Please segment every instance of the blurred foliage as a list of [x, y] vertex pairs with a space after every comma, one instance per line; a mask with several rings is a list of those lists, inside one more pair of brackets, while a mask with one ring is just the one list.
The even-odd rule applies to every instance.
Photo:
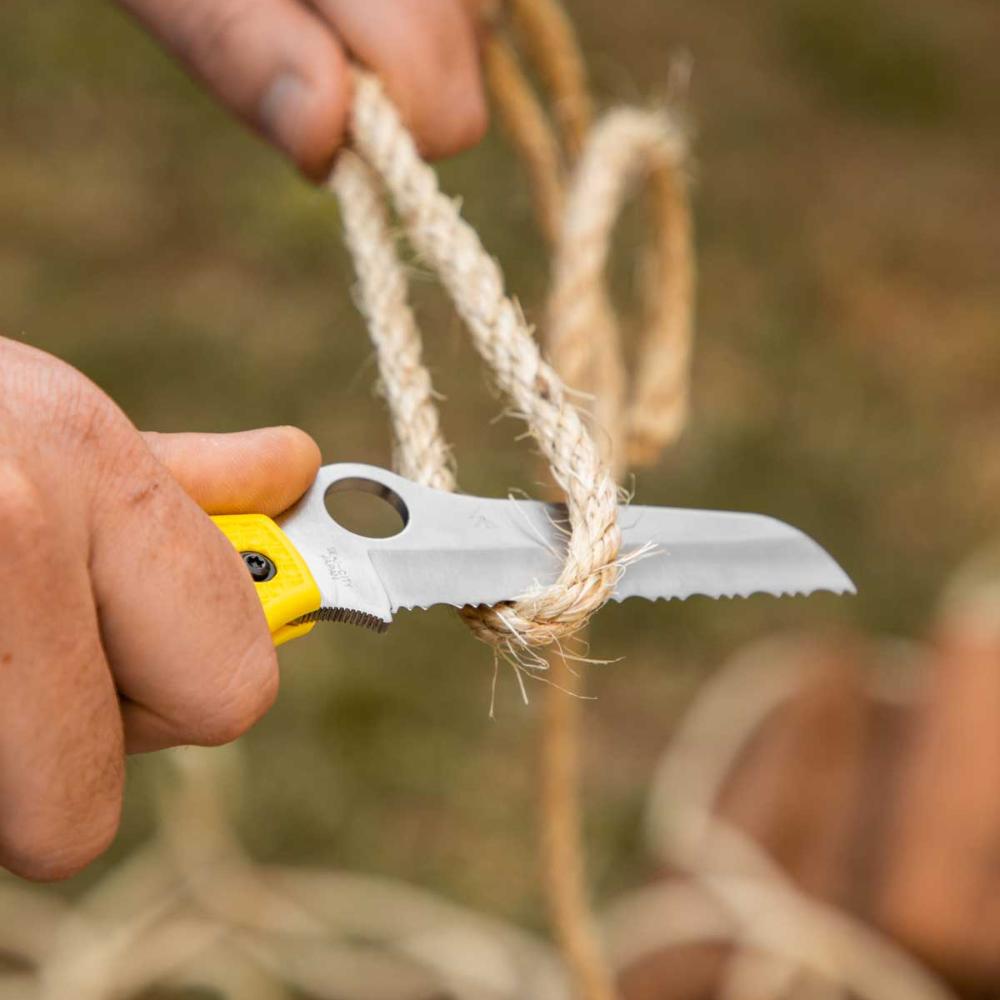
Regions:
[[[610, 13], [598, 0], [573, 4], [603, 98], [633, 100], [665, 90], [669, 54], [681, 48], [694, 56], [695, 74], [686, 105], [696, 131], [700, 287], [693, 423], [683, 443], [659, 469], [638, 476], [635, 495], [644, 502], [759, 510], [789, 519], [825, 542], [860, 584], [860, 598], [612, 606], [595, 625], [594, 655], [622, 661], [592, 669], [587, 752], [593, 874], [602, 895], [645, 876], [635, 828], [649, 769], [691, 691], [725, 653], [766, 630], [854, 623], [881, 630], [918, 634], [948, 569], [996, 529], [1000, 459], [994, 440], [1000, 414], [1000, 244], [998, 7], [978, 0], [762, 1], [629, 0]], [[297, 422], [316, 436], [328, 460], [389, 461], [387, 435], [363, 324], [352, 307], [350, 267], [339, 242], [337, 208], [224, 115], [112, 6], [51, 0], [0, 5], [0, 327], [89, 373], [143, 428], [228, 430], [276, 422]], [[260, 859], [324, 864], [397, 874], [466, 902], [534, 925], [541, 919], [533, 847], [535, 705], [522, 707], [513, 678], [502, 674], [495, 722], [487, 717], [492, 656], [441, 610], [401, 616], [385, 638], [333, 625], [284, 650], [280, 704], [244, 742], [253, 777], [238, 810], [246, 841]], [[489, 391], [457, 321], [414, 260], [418, 304], [465, 490], [497, 494], [536, 483], [537, 466]], [[532, 314], [547, 277], [525, 184], [500, 136], [440, 168]], [[130, 761], [126, 825], [110, 857], [60, 891], [75, 892], [119, 859], [149, 831], [147, 757]], [[619, 246], [633, 250], [642, 225], [623, 225]]]

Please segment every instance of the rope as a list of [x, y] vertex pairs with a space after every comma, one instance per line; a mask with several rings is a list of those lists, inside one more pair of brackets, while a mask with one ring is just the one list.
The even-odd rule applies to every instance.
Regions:
[[[609, 467], [619, 450], [601, 451], [553, 367], [544, 360], [517, 304], [506, 294], [500, 270], [451, 200], [444, 196], [374, 76], [356, 70], [351, 149], [342, 154], [328, 183], [342, 206], [345, 237], [357, 270], [360, 306], [368, 322], [395, 438], [395, 464], [404, 475], [434, 487], [453, 490], [456, 481], [441, 425], [390, 223], [391, 204], [412, 246], [437, 273], [497, 384], [522, 416], [566, 498], [570, 530], [562, 573], [554, 585], [491, 609], [465, 609], [462, 615], [477, 635], [514, 658], [577, 633], [610, 595], [619, 577], [618, 490]], [[315, 914], [295, 904], [277, 871], [267, 879], [247, 861], [217, 816], [205, 826], [206, 841], [190, 840], [172, 820], [173, 810], [163, 819], [161, 848], [133, 862], [145, 888], [129, 907], [134, 916], [104, 935], [101, 921], [78, 910], [54, 922], [55, 945], [38, 972], [43, 996], [101, 997], [133, 991], [202, 954], [218, 953], [243, 975], [247, 955], [255, 968], [296, 968], [274, 938], [275, 931], [308, 938], [329, 932]], [[561, 142], [545, 139], [545, 116], [535, 119], [536, 137], [553, 158], [547, 168], [550, 187], [537, 201], [549, 205], [551, 236], [557, 245], [554, 289], [548, 312], [551, 344], [566, 371], [586, 340], [622, 378], [621, 400], [625, 383], [617, 330], [602, 282], [611, 229], [630, 183], [663, 160], [674, 170], [684, 145], [660, 116], [620, 112], [597, 128], [593, 147], [583, 145], [591, 115], [581, 62], [568, 21], [557, 3], [522, 4], [516, 20], [555, 99]], [[587, 899], [579, 817], [579, 700], [561, 696], [547, 699], [543, 747], [546, 829], [542, 847], [557, 935], [577, 993], [588, 1000], [613, 997], [613, 976], [602, 955]], [[561, 656], [550, 664], [556, 686], [571, 689], [575, 679]], [[161, 850], [174, 858], [184, 885], [172, 887]], [[584, 284], [591, 314], [564, 301]], [[580, 153], [580, 171], [570, 184], [563, 173], [567, 157]], [[621, 141], [609, 171], [594, 162]], [[649, 316], [666, 317], [669, 304], [653, 299]], [[346, 946], [324, 960], [358, 961]], [[324, 975], [325, 995], [346, 989]], [[197, 812], [212, 815], [211, 803], [198, 794]], [[518, 64], [508, 61], [509, 79], [517, 86]], [[661, 339], [652, 327], [644, 345]], [[594, 384], [600, 401], [609, 394]]]
[[593, 104], [588, 87], [586, 66], [572, 21], [560, 0], [509, 0], [510, 24], [517, 38], [537, 72], [550, 99], [555, 122], [564, 149], [574, 158], [581, 150], [593, 120]]
[[367, 320], [369, 335], [375, 348], [382, 392], [388, 404], [395, 442], [394, 464], [401, 475], [434, 488], [452, 491], [456, 486], [450, 456], [442, 434], [430, 376], [421, 359], [421, 336], [407, 302], [407, 280], [395, 251], [387, 209], [377, 179], [365, 162], [349, 150], [344, 150], [330, 183], [340, 202], [346, 239], [352, 250], [354, 264], [363, 293], [362, 304]]
[[[671, 115], [628, 108], [613, 111], [591, 130], [591, 105], [580, 51], [571, 24], [557, 0], [510, 0], [511, 24], [526, 47], [534, 69], [547, 85], [559, 132], [558, 136], [522, 68], [510, 40], [499, 32], [492, 35], [484, 52], [488, 79], [501, 122], [527, 169], [535, 202], [536, 220], [554, 252], [554, 285], [548, 309], [547, 346], [551, 360], [566, 383], [595, 397], [597, 423], [610, 438], [620, 467], [652, 465], [682, 431], [687, 415], [695, 272], [687, 184], [683, 169], [687, 154], [687, 137]], [[654, 241], [642, 272], [645, 315], [632, 387], [628, 389], [617, 321], [604, 280], [612, 229], [631, 186], [643, 178], [650, 192], [650, 227]]]
[[[547, 659], [552, 685], [546, 693], [539, 747], [539, 867], [551, 923], [576, 996], [586, 1000], [612, 1000], [616, 993], [614, 975], [604, 951], [588, 892], [583, 821], [581, 759], [584, 679], [569, 668], [564, 656]], [[593, 120], [585, 74], [572, 26], [557, 2], [519, 3], [509, 3], [510, 22], [548, 88], [551, 104], [572, 111], [556, 115], [560, 134], [555, 131], [508, 38], [498, 31], [491, 34], [484, 54], [488, 82], [502, 123], [529, 175], [537, 224], [553, 251], [560, 240], [564, 214], [567, 159], [579, 152]], [[549, 301], [547, 337], [550, 353], [555, 339], [555, 367], [574, 387], [593, 390], [594, 384], [581, 385], [582, 368], [562, 348], [580, 343], [572, 336], [553, 337], [552, 319], [559, 325], [558, 306]], [[609, 311], [589, 315], [591, 344], [608, 344], [607, 335], [614, 321]], [[609, 439], [611, 460], [621, 451]], [[620, 372], [618, 356], [611, 353], [614, 372]], [[587, 350], [576, 352], [576, 360], [587, 357]]]
[[[287, 1000], [302, 993], [330, 1000], [400, 1000], [440, 995], [515, 1000], [565, 1000], [567, 993], [552, 952], [529, 933], [390, 878], [310, 867], [290, 868], [256, 863], [243, 849], [221, 804], [245, 778], [238, 746], [208, 750], [188, 748], [166, 754], [154, 791], [159, 814], [156, 835], [72, 901], [10, 877], [0, 877], [0, 950], [14, 965], [0, 972], [0, 997], [21, 1000], [116, 1000], [147, 995], [158, 985], [179, 990], [210, 987], [222, 996], [250, 1000]], [[724, 984], [710, 995], [745, 1000], [822, 995], [827, 1000], [956, 1000], [956, 993], [882, 932], [801, 891], [759, 842], [715, 813], [720, 791], [761, 726], [816, 672], [811, 651], [795, 641], [770, 639], [743, 650], [719, 671], [686, 712], [658, 766], [647, 804], [648, 843], [660, 866], [679, 874], [613, 900], [603, 922], [616, 968], [624, 971], [657, 953], [692, 945], [730, 945], [733, 954]], [[912, 680], [926, 671], [932, 650], [918, 646], [901, 662], [898, 640], [885, 640], [860, 680], [870, 699], [894, 705], [924, 705], [927, 688]], [[763, 961], [780, 988], [761, 991], [757, 974], [746, 982], [744, 963]], [[970, 593], [970, 609], [983, 596]]]
[[[465, 620], [479, 637], [516, 655], [519, 649], [547, 645], [579, 630], [612, 593], [620, 571], [617, 559], [621, 535], [616, 522], [617, 488], [578, 410], [567, 399], [563, 384], [549, 364], [544, 361], [517, 304], [505, 292], [502, 274], [454, 203], [440, 192], [434, 171], [421, 160], [413, 142], [374, 76], [357, 70], [352, 125], [353, 155], [341, 156], [329, 185], [341, 195], [347, 245], [358, 263], [359, 306], [374, 329], [377, 325], [376, 349], [402, 467], [413, 468], [420, 482], [447, 482], [447, 449], [429, 415], [434, 407], [429, 376], [420, 361], [417, 328], [405, 296], [399, 294], [402, 277], [398, 263], [385, 264], [396, 253], [379, 200], [391, 199], [413, 248], [435, 269], [494, 379], [527, 424], [566, 499], [570, 531], [563, 569], [557, 582], [512, 602], [488, 609], [465, 609]], [[407, 345], [409, 358], [402, 370], [387, 356], [395, 344]], [[417, 434], [404, 417], [411, 409], [425, 416]], [[358, 168], [359, 157], [368, 169]]]
[[[547, 340], [553, 363], [570, 385], [592, 395], [594, 417], [608, 435], [620, 477], [629, 465], [650, 464], [679, 436], [687, 417], [692, 325], [693, 254], [686, 186], [681, 170], [686, 156], [685, 138], [672, 119], [663, 114], [624, 109], [608, 114], [593, 131], [569, 186], [560, 240], [556, 248], [553, 284], [548, 306]], [[634, 383], [628, 386], [619, 327], [604, 279], [613, 227], [631, 187], [641, 178], [649, 178], [652, 188], [654, 246], [644, 274], [646, 320], [640, 336]]]
[[[554, 246], [553, 286], [547, 309], [547, 339], [556, 370], [592, 395], [592, 413], [608, 432], [609, 448], [602, 457], [552, 369], [542, 361], [516, 305], [505, 295], [499, 270], [436, 184], [372, 77], [358, 74], [353, 151], [343, 153], [329, 184], [339, 196], [395, 436], [397, 466], [407, 477], [451, 490], [455, 482], [389, 222], [387, 199], [392, 200], [414, 245], [436, 268], [498, 383], [520, 409], [568, 497], [573, 531], [564, 572], [556, 585], [515, 604], [464, 614], [479, 636], [507, 648], [548, 642], [579, 629], [608, 595], [618, 573], [613, 481], [606, 467], [649, 462], [679, 434], [686, 416], [693, 276], [681, 133], [666, 115], [625, 110], [611, 113], [590, 132], [590, 100], [572, 28], [557, 0], [510, 0], [512, 21], [553, 100], [558, 139], [507, 43], [490, 44], [487, 67], [502, 113], [531, 172], [540, 227]], [[393, 882], [342, 873], [258, 866], [245, 856], [218, 807], [218, 788], [233, 781], [217, 771], [225, 752], [172, 754], [179, 780], [160, 789], [159, 838], [71, 906], [20, 885], [0, 883], [0, 948], [27, 966], [0, 976], [0, 995], [95, 1000], [139, 994], [157, 982], [212, 987], [234, 997], [290, 998], [283, 984], [322, 997], [412, 996], [438, 992], [554, 1000], [564, 994], [545, 947], [523, 933]], [[769, 655], [758, 676], [707, 693], [664, 760], [649, 819], [664, 861], [696, 877], [702, 896], [677, 883], [633, 893], [609, 921], [619, 963], [676, 943], [730, 940], [738, 947], [722, 991], [727, 998], [779, 994], [793, 986], [802, 967], [826, 977], [822, 996], [951, 998], [951, 994], [912, 960], [875, 933], [798, 893], [757, 844], [711, 812], [718, 789], [738, 751], [771, 707], [775, 663]], [[558, 938], [578, 996], [590, 1000], [614, 997], [614, 976], [600, 948], [586, 893], [579, 810], [580, 705], [578, 679], [563, 656], [554, 657], [542, 739], [543, 844], [549, 896]], [[652, 190], [655, 239], [646, 284], [647, 314], [636, 377], [629, 386], [617, 322], [603, 279], [613, 225], [630, 186], [645, 176]], [[788, 697], [790, 672], [772, 700]]]
[[[649, 464], [680, 434], [687, 412], [694, 270], [686, 186], [681, 169], [687, 151], [683, 134], [666, 114], [626, 109], [611, 112], [592, 130], [592, 107], [583, 59], [570, 21], [558, 0], [509, 0], [510, 25], [547, 92], [556, 127], [552, 126], [507, 37], [496, 31], [484, 51], [487, 76], [501, 120], [527, 170], [533, 192], [536, 220], [553, 251], [553, 278], [546, 311], [546, 345], [554, 366], [567, 383], [589, 395], [591, 415], [605, 434], [605, 456], [620, 481], [630, 464]], [[553, 927], [577, 995], [584, 1000], [611, 1000], [616, 994], [613, 974], [598, 933], [587, 890], [581, 796], [582, 680], [561, 655], [549, 657], [550, 679], [539, 749], [541, 871]], [[629, 387], [618, 321], [604, 281], [613, 227], [631, 187], [647, 177], [653, 196], [651, 260], [644, 271], [645, 326], [639, 341], [638, 378]]]

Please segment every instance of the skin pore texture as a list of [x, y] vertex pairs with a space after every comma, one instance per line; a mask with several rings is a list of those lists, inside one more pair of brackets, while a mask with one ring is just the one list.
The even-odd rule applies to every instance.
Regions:
[[[73, 368], [24, 344], [0, 337], [0, 571], [5, 581], [0, 620], [0, 865], [27, 878], [52, 879], [72, 875], [100, 854], [115, 837], [121, 812], [125, 754], [186, 744], [217, 745], [239, 737], [271, 706], [278, 689], [277, 660], [263, 613], [241, 559], [206, 514], [256, 512], [276, 515], [296, 501], [313, 480], [321, 458], [314, 441], [296, 428], [280, 427], [233, 434], [142, 434], [101, 390]], [[471, 0], [120, 0], [225, 105], [313, 179], [324, 176], [343, 141], [351, 98], [350, 61], [358, 61], [380, 75], [427, 157], [447, 156], [476, 142], [487, 126]]]

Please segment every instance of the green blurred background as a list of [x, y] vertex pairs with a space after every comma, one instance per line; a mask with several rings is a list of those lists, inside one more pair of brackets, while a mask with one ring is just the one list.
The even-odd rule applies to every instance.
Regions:
[[[572, 6], [603, 102], [640, 101], [665, 92], [670, 55], [684, 50], [695, 62], [687, 109], [696, 130], [695, 190], [700, 280], [692, 426], [680, 446], [635, 484], [638, 501], [757, 510], [790, 519], [827, 545], [859, 583], [859, 598], [610, 606], [595, 624], [593, 655], [620, 661], [588, 671], [595, 701], [587, 706], [588, 834], [596, 892], [604, 898], [648, 876], [638, 822], [651, 767], [698, 682], [740, 644], [767, 631], [851, 622], [873, 630], [920, 635], [951, 568], [995, 531], [1000, 484], [1000, 108], [1000, 8], [990, 0], [763, 0], [755, 4], [721, 0], [578, 0]], [[98, 382], [143, 429], [226, 431], [272, 423], [298, 423], [318, 438], [327, 460], [389, 461], [388, 436], [365, 329], [354, 309], [336, 207], [212, 104], [116, 8], [104, 3], [6, 1], [0, 8], [0, 329], [68, 360]], [[283, 687], [277, 708], [243, 741], [248, 779], [234, 810], [245, 842], [258, 859], [389, 873], [533, 927], [543, 923], [534, 854], [534, 754], [540, 685], [526, 708], [508, 671], [501, 674], [495, 721], [488, 718], [492, 658], [446, 610], [401, 615], [387, 636], [331, 625], [282, 651]], [[512, 420], [492, 421], [500, 408], [443, 296], [414, 261], [415, 295], [465, 490], [493, 494], [534, 487], [538, 468]], [[526, 181], [495, 133], [479, 148], [440, 167], [445, 188], [457, 194], [531, 315], [547, 282], [543, 248], [532, 226]], [[152, 758], [131, 759], [125, 825], [110, 856], [57, 892], [78, 892], [150, 834]], [[618, 243], [622, 258], [636, 248], [640, 226], [625, 223]], [[625, 300], [631, 282], [624, 266], [615, 278]]]

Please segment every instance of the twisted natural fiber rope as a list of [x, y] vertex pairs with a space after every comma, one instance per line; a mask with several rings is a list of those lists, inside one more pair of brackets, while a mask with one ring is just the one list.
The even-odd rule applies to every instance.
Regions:
[[[488, 76], [501, 121], [529, 171], [539, 227], [554, 248], [554, 283], [547, 314], [546, 345], [554, 366], [568, 385], [595, 396], [597, 423], [610, 438], [620, 467], [651, 464], [679, 435], [686, 419], [693, 318], [694, 260], [685, 166], [687, 141], [672, 115], [626, 108], [610, 113], [591, 131], [591, 103], [584, 66], [572, 24], [558, 0], [509, 0], [511, 25], [548, 90], [558, 135], [527, 79], [511, 43], [501, 32], [492, 35], [484, 52]], [[637, 353], [634, 385], [628, 388], [617, 320], [607, 294], [604, 275], [612, 228], [631, 185], [644, 178], [651, 196], [651, 259], [643, 271], [645, 319]]]
[[340, 201], [346, 238], [352, 250], [370, 337], [376, 350], [382, 392], [389, 408], [395, 441], [394, 464], [400, 475], [442, 490], [454, 490], [456, 486], [434, 399], [430, 375], [421, 359], [421, 337], [407, 301], [408, 284], [395, 249], [384, 197], [370, 168], [350, 150], [344, 150], [330, 182]]
[[[20, 885], [0, 884], [0, 951], [23, 960], [23, 967], [0, 974], [0, 997], [105, 1000], [140, 994], [158, 982], [216, 988], [233, 997], [286, 998], [291, 988], [329, 998], [468, 994], [552, 1000], [565, 996], [546, 950], [526, 935], [402, 885], [350, 874], [256, 866], [243, 853], [218, 808], [220, 788], [233, 780], [216, 772], [221, 751], [174, 754], [179, 776], [161, 817], [159, 838], [71, 906]], [[621, 963], [659, 945], [733, 939], [741, 950], [725, 988], [728, 997], [762, 997], [759, 958], [769, 952], [768, 982], [786, 988], [800, 966], [828, 975], [835, 996], [953, 1000], [917, 963], [870, 931], [794, 891], [753, 843], [711, 815], [711, 804], [727, 768], [720, 766], [717, 720], [702, 713], [682, 733], [666, 759], [651, 810], [666, 863], [691, 870], [707, 900], [677, 883], [633, 894], [619, 906], [611, 927]], [[601, 283], [608, 237], [629, 177], [648, 171], [658, 199], [660, 278], [645, 342], [649, 365], [640, 367], [633, 400], [646, 400], [641, 413], [613, 425], [632, 427], [632, 451], [647, 455], [678, 432], [684, 416], [690, 309], [689, 223], [677, 160], [683, 148], [676, 130], [630, 112], [619, 113], [599, 127], [578, 171], [563, 216], [562, 152], [526, 82], [514, 58], [506, 58], [504, 73], [516, 100], [534, 102], [518, 147], [534, 160], [539, 212], [553, 239], [562, 231], [548, 331], [560, 368], [577, 372], [613, 416], [620, 414], [625, 380], [617, 347], [617, 329]], [[380, 183], [361, 157], [346, 153], [331, 183], [341, 198], [397, 441], [397, 464], [406, 475], [445, 489], [454, 484], [415, 324], [406, 303], [406, 282], [395, 255]], [[599, 952], [585, 896], [578, 810], [578, 701], [556, 693], [548, 699], [543, 753], [550, 883], [563, 948], [580, 997], [612, 997], [612, 977]], [[543, 78], [555, 95], [581, 87], [575, 55], [560, 51], [570, 27], [555, 0], [515, 0], [513, 7], [542, 22], [535, 58], [554, 62]], [[767, 687], [774, 682], [774, 657], [768, 655], [757, 678], [740, 678], [712, 707], [737, 706], [759, 723], [769, 710]], [[483, 340], [505, 336], [494, 273], [459, 309], [484, 321]], [[585, 101], [557, 102], [567, 152], [578, 148], [565, 136], [585, 132]], [[705, 790], [689, 788], [693, 766], [687, 741], [705, 754]], [[531, 357], [517, 329], [508, 353], [531, 369]], [[722, 764], [730, 764], [743, 740], [722, 741]], [[570, 686], [576, 678], [557, 657], [557, 679]], [[643, 438], [639, 416], [649, 417], [654, 433]], [[456, 240], [459, 249], [482, 252], [471, 240]], [[706, 903], [720, 903], [726, 912], [706, 914]], [[578, 310], [572, 289], [592, 302]], [[437, 221], [446, 229], [455, 222], [446, 212]], [[379, 94], [366, 98], [382, 116]], [[598, 362], [583, 347], [603, 351]], [[497, 350], [480, 347], [491, 363]], [[723, 732], [733, 735], [729, 710]]]
[[484, 61], [489, 87], [495, 98], [502, 123], [520, 157], [528, 170], [536, 217], [543, 234], [550, 243], [556, 242], [561, 222], [563, 190], [561, 151], [548, 119], [522, 71], [515, 52], [501, 37], [492, 36], [484, 49]]
[[[412, 245], [437, 272], [496, 381], [525, 420], [566, 499], [570, 532], [563, 570], [557, 582], [512, 604], [466, 613], [466, 619], [482, 639], [507, 646], [543, 646], [577, 631], [609, 597], [617, 581], [620, 534], [616, 521], [617, 489], [578, 411], [566, 398], [562, 382], [542, 357], [517, 304], [505, 294], [502, 274], [454, 203], [440, 192], [434, 171], [421, 160], [412, 141], [374, 76], [356, 71], [352, 126], [352, 147], [370, 170], [360, 169], [354, 156], [341, 157], [330, 182], [342, 196], [346, 238], [352, 253], [364, 264], [358, 268], [361, 306], [372, 325], [380, 327], [377, 343], [386, 394], [399, 394], [390, 405], [398, 451], [423, 482], [444, 481], [445, 446], [428, 444], [427, 432], [433, 422], [426, 417], [433, 405], [427, 372], [419, 372], [419, 348], [413, 315], [399, 291], [399, 264], [384, 265], [395, 252], [385, 226], [385, 210], [375, 206], [382, 195], [372, 174], [377, 176], [396, 209]], [[410, 363], [401, 370], [387, 356], [398, 343], [408, 347]], [[404, 415], [413, 410], [425, 417], [416, 436]], [[383, 240], [377, 251], [361, 242], [370, 238]]]
[[[563, 224], [555, 255], [553, 285], [547, 309], [547, 345], [554, 365], [569, 385], [593, 395], [593, 411], [598, 424], [608, 434], [619, 474], [629, 465], [651, 463], [678, 437], [686, 421], [692, 328], [693, 259], [686, 189], [681, 171], [686, 155], [686, 140], [672, 119], [664, 115], [624, 108], [607, 115], [592, 132], [566, 195]], [[634, 386], [628, 387], [619, 326], [607, 292], [605, 274], [613, 228], [628, 193], [637, 180], [646, 178], [654, 182], [652, 223], [655, 242], [650, 265], [645, 269], [646, 321], [641, 336]]]
[[497, 30], [491, 32], [484, 49], [484, 61], [489, 84], [506, 131], [529, 172], [538, 222], [544, 236], [554, 245], [561, 229], [566, 157], [574, 158], [580, 154], [594, 114], [587, 84], [585, 66], [572, 24], [558, 0], [508, 0], [509, 24], [546, 86], [554, 114], [558, 134], [523, 71], [517, 54], [505, 34]]
[[[341, 201], [347, 243], [356, 261], [360, 305], [368, 321], [393, 426], [397, 468], [415, 480], [451, 490], [455, 486], [428, 373], [421, 360], [420, 334], [407, 300], [405, 276], [397, 258], [386, 202], [393, 203], [411, 244], [438, 273], [498, 383], [524, 417], [567, 500], [571, 530], [563, 573], [556, 584], [513, 604], [463, 610], [463, 617], [478, 636], [515, 654], [519, 646], [545, 645], [579, 631], [613, 590], [618, 574], [617, 495], [609, 468], [623, 474], [626, 456], [648, 460], [680, 431], [686, 410], [691, 301], [690, 224], [680, 166], [686, 149], [683, 136], [665, 115], [624, 110], [609, 115], [586, 142], [592, 115], [584, 65], [569, 20], [556, 0], [517, 0], [511, 4], [512, 23], [551, 96], [558, 136], [525, 77], [513, 49], [498, 34], [487, 44], [487, 69], [502, 115], [531, 173], [540, 225], [554, 247], [554, 281], [547, 309], [547, 340], [561, 376], [593, 397], [592, 411], [608, 447], [596, 446], [551, 368], [541, 358], [517, 306], [505, 295], [500, 271], [438, 185], [372, 77], [358, 72], [352, 127], [353, 152], [343, 154], [329, 183]], [[574, 692], [576, 680], [561, 657], [549, 662], [554, 689], [547, 701], [542, 754], [542, 858], [553, 921], [579, 996], [594, 1000], [614, 996], [612, 978], [601, 953], [587, 899], [579, 803], [579, 705], [562, 691]], [[654, 178], [654, 265], [647, 268], [647, 326], [640, 345], [641, 361], [631, 404], [617, 321], [604, 278], [613, 226], [632, 183], [646, 174]]]
[[[500, 117], [530, 175], [538, 226], [553, 248], [553, 284], [547, 305], [546, 344], [554, 365], [568, 384], [589, 394], [596, 422], [605, 435], [608, 459], [620, 479], [630, 462], [648, 463], [679, 434], [686, 419], [694, 273], [690, 218], [682, 168], [686, 151], [683, 134], [666, 115], [627, 110], [612, 112], [591, 132], [592, 111], [584, 64], [571, 22], [558, 0], [509, 0], [510, 24], [547, 90], [557, 128], [553, 128], [505, 34], [493, 33], [484, 54], [487, 74]], [[541, 842], [542, 874], [554, 928], [578, 997], [584, 1000], [612, 1000], [616, 993], [613, 974], [598, 934], [588, 898], [581, 807], [581, 702], [564, 694], [582, 694], [582, 681], [559, 655], [549, 659], [552, 685], [547, 694], [540, 746]], [[605, 273], [613, 226], [631, 185], [646, 176], [653, 192], [653, 259], [644, 272], [646, 314], [631, 402], [618, 322], [606, 289]]]
[[587, 81], [587, 70], [573, 23], [560, 0], [508, 0], [511, 27], [537, 72], [549, 97], [555, 123], [563, 147], [570, 158], [576, 157], [581, 151], [592, 123], [593, 105]]
[[[655, 857], [677, 876], [631, 895], [613, 908], [607, 920], [617, 962], [628, 965], [661, 949], [714, 940], [731, 948], [716, 996], [740, 1000], [817, 994], [801, 989], [803, 972], [818, 978], [823, 997], [836, 1000], [858, 997], [905, 998], [909, 1000], [956, 1000], [955, 994], [930, 970], [884, 933], [802, 890], [757, 840], [718, 813], [719, 796], [738, 762], [773, 713], [820, 671], [808, 642], [785, 637], [762, 640], [742, 649], [712, 677], [684, 716], [656, 770], [647, 804], [647, 836]], [[926, 671], [929, 652], [914, 645], [902, 656], [898, 640], [886, 640], [873, 647], [877, 654], [864, 673], [863, 685], [874, 703], [909, 704], [927, 697], [913, 681]]]

